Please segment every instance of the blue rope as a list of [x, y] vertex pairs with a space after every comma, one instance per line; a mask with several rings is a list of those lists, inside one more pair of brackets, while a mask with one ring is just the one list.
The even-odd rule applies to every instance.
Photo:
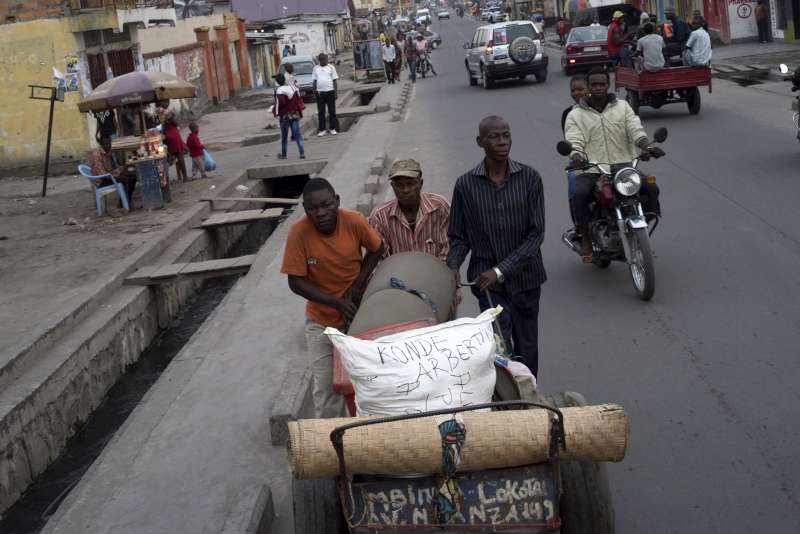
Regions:
[[428, 297], [426, 293], [419, 289], [412, 288], [408, 288], [405, 283], [401, 280], [391, 276], [390, 281], [391, 288], [400, 289], [412, 294], [422, 299], [425, 303], [429, 305], [434, 313], [438, 312], [437, 311], [437, 307], [433, 300]]
[[453, 514], [460, 511], [461, 505], [462, 493], [454, 477], [461, 460], [461, 451], [465, 442], [466, 432], [465, 425], [454, 418], [443, 422], [439, 426], [439, 430], [442, 437], [442, 468], [443, 474], [440, 480], [436, 500], [437, 517], [447, 523]]

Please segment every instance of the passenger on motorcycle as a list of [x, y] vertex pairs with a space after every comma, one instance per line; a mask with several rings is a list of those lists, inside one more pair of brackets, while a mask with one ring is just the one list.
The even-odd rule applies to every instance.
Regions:
[[[636, 157], [636, 147], [649, 156], [659, 157], [665, 154], [661, 148], [651, 145], [639, 118], [627, 102], [617, 99], [614, 93], [609, 94], [609, 76], [606, 70], [597, 69], [589, 72], [587, 79], [590, 94], [582, 100], [567, 116], [565, 128], [565, 137], [572, 145], [571, 159], [573, 167], [582, 167], [589, 161], [614, 165], [629, 165]], [[592, 166], [576, 177], [573, 205], [576, 229], [581, 238], [581, 257], [586, 264], [592, 262], [592, 242], [589, 227], [591, 220], [590, 204], [593, 198], [593, 193], [600, 170]], [[659, 214], [658, 187], [654, 184], [643, 183], [640, 190], [644, 211]]]

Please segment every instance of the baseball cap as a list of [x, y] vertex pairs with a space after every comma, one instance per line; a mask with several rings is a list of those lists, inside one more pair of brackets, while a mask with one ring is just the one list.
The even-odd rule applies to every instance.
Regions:
[[614, 12], [612, 16], [612, 19], [616, 19], [619, 18], [624, 17], [624, 13], [621, 11], [618, 10]]
[[392, 166], [389, 172], [389, 179], [396, 177], [402, 177], [419, 178], [422, 174], [420, 163], [412, 159], [403, 159], [401, 160], [397, 160]]

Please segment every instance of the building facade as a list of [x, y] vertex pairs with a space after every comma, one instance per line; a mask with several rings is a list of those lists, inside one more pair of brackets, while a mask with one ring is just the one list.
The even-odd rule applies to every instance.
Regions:
[[251, 68], [243, 20], [227, 12], [205, 17], [177, 18], [172, 0], [30, 0], [17, 4], [2, 3], [0, 10], [0, 61], [7, 82], [0, 87], [0, 96], [5, 104], [0, 109], [0, 171], [41, 165], [44, 158], [49, 107], [46, 102], [30, 99], [29, 85], [53, 86], [56, 73], [66, 86], [65, 100], [55, 105], [51, 161], [55, 163], [78, 162], [95, 142], [96, 120], [92, 115], [79, 113], [77, 101], [108, 79], [138, 70], [155, 70], [169, 72], [196, 84], [199, 98], [175, 102], [171, 105], [179, 112], [197, 111], [208, 103], [228, 99], [235, 91], [252, 86]]

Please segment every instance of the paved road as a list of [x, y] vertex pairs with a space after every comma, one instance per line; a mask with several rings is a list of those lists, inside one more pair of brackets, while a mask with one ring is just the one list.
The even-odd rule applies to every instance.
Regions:
[[[545, 181], [548, 231], [543, 251], [550, 278], [543, 291], [540, 333], [541, 385], [546, 391], [577, 390], [593, 401], [619, 402], [627, 408], [631, 423], [630, 449], [624, 462], [610, 466], [619, 533], [800, 533], [800, 425], [799, 394], [800, 357], [800, 228], [796, 222], [800, 152], [788, 111], [789, 97], [715, 81], [713, 95], [704, 94], [702, 114], [691, 117], [683, 104], [641, 111], [649, 133], [661, 126], [669, 127], [668, 157], [646, 167], [660, 182], [665, 220], [654, 236], [657, 279], [656, 297], [649, 303], [638, 302], [622, 264], [603, 271], [583, 264], [559, 242], [568, 221], [563, 161], [555, 152], [561, 112], [568, 102], [567, 80], [558, 67], [559, 55], [552, 51], [550, 77], [545, 84], [511, 82], [491, 91], [467, 86], [461, 44], [469, 40], [475, 23], [456, 19], [435, 24], [446, 44], [432, 55], [439, 77], [417, 82], [409, 116], [392, 154], [418, 158], [423, 164], [427, 189], [450, 196], [456, 176], [476, 164], [481, 156], [474, 140], [478, 121], [487, 114], [501, 114], [511, 121], [514, 143], [512, 157], [537, 167]], [[470, 297], [460, 313], [471, 313], [477, 308]]]

